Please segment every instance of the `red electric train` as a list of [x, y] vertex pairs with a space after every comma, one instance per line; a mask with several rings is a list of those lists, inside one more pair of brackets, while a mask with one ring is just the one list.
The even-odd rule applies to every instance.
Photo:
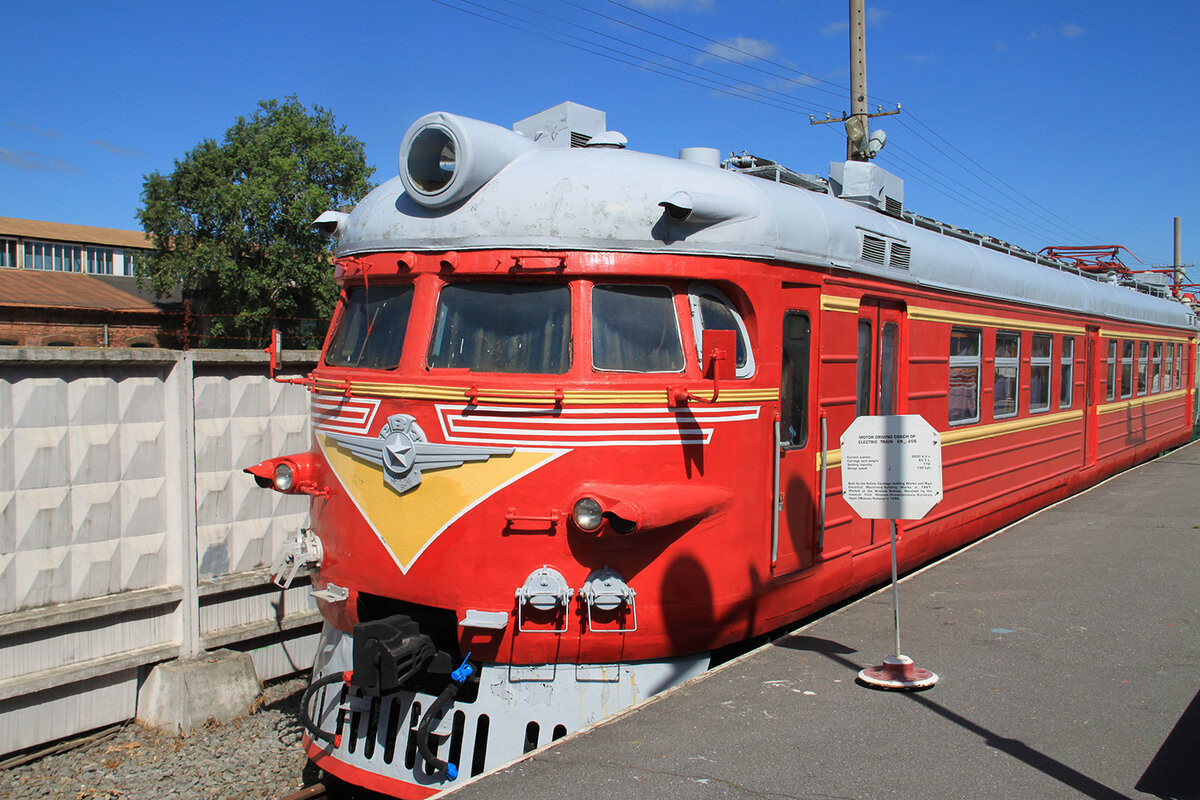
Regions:
[[777, 629], [886, 579], [890, 572], [887, 524], [858, 518], [841, 497], [838, 437], [859, 414], [919, 414], [942, 433], [945, 498], [923, 520], [900, 524], [899, 565], [909, 569], [1192, 437], [1197, 319], [1160, 285], [1093, 273], [909, 213], [897, 178], [866, 162], [832, 163], [830, 178], [799, 174], [762, 159], [690, 147], [677, 159], [634, 152], [592, 109], [568, 103], [506, 129], [441, 112], [418, 119], [402, 141], [399, 176], [378, 187], [349, 214], [328, 212], [316, 222], [335, 238], [341, 298], [311, 387], [314, 447], [249, 468], [265, 486], [313, 495], [311, 525], [285, 547], [280, 573], [308, 566], [326, 625], [305, 706], [309, 757], [336, 777], [401, 797], [425, 797], [705, 670], [713, 650]]

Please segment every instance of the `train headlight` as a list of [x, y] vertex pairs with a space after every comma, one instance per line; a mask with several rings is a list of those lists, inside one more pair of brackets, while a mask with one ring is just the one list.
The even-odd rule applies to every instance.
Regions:
[[422, 193], [435, 194], [443, 190], [452, 180], [458, 165], [458, 148], [456, 140], [446, 129], [438, 125], [429, 125], [419, 131], [410, 144], [406, 161], [406, 169], [411, 180]]
[[291, 466], [285, 462], [281, 462], [276, 465], [273, 478], [275, 487], [279, 492], [289, 492], [292, 488], [294, 481], [294, 474]]
[[573, 509], [573, 518], [577, 526], [583, 531], [592, 532], [598, 529], [603, 522], [603, 509], [598, 501], [590, 497], [584, 497], [576, 502]]
[[467, 199], [511, 162], [536, 146], [530, 139], [513, 131], [491, 124], [442, 112], [436, 112], [418, 119], [406, 133], [399, 154], [399, 174], [407, 194], [413, 201], [427, 208], [442, 208]]

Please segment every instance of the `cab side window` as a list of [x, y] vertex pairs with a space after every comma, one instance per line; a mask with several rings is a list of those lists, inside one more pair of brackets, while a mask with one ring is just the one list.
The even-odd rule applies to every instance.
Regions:
[[732, 303], [724, 293], [714, 287], [698, 283], [689, 288], [689, 303], [692, 319], [693, 332], [696, 345], [698, 361], [703, 368], [705, 356], [701, 351], [704, 330], [734, 331], [737, 337], [736, 368], [736, 378], [749, 378], [755, 373], [755, 365], [747, 330], [744, 322]]

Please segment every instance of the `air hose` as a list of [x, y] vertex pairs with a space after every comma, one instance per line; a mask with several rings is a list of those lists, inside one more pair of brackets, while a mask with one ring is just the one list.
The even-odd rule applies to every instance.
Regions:
[[455, 780], [458, 775], [457, 765], [439, 759], [433, 752], [429, 745], [430, 731], [434, 720], [442, 714], [453, 702], [462, 686], [474, 672], [474, 667], [469, 664], [470, 653], [468, 653], [462, 664], [452, 672], [450, 681], [423, 716], [418, 727], [416, 738], [418, 750], [428, 766], [435, 770], [434, 775], [443, 774], [447, 780]]
[[311, 683], [303, 695], [300, 704], [300, 719], [303, 725], [313, 739], [334, 743], [335, 748], [340, 746], [341, 734], [331, 733], [320, 728], [312, 718], [309, 712], [309, 704], [314, 694], [320, 689], [328, 685], [340, 682], [350, 683], [354, 672], [348, 670], [343, 672], [334, 672], [326, 675]]

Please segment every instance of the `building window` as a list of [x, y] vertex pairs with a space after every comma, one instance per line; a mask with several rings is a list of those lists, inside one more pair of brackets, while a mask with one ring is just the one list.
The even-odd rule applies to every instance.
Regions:
[[949, 385], [948, 389], [949, 403], [949, 421], [951, 425], [978, 422], [980, 413], [979, 408], [981, 361], [981, 333], [978, 329], [956, 328], [951, 328], [949, 367]]
[[1073, 401], [1073, 353], [1074, 337], [1064, 336], [1062, 340], [1060, 360], [1060, 392], [1059, 405], [1060, 409], [1070, 408]]
[[1115, 399], [1117, 386], [1116, 381], [1117, 374], [1116, 370], [1118, 342], [1115, 340], [1109, 340], [1108, 344], [1107, 359], [1107, 371], [1106, 400], [1111, 401]]
[[13, 239], [0, 239], [0, 268], [17, 268], [17, 241]]
[[1133, 355], [1135, 343], [1133, 341], [1123, 340], [1122, 353], [1121, 398], [1127, 398], [1132, 396], [1133, 390]]
[[85, 252], [85, 271], [91, 274], [113, 275], [114, 252], [111, 248], [95, 247], [86, 247]]
[[37, 269], [49, 271], [82, 272], [82, 247], [75, 245], [58, 243], [26, 241], [24, 245], [24, 267], [28, 269]]
[[1017, 412], [1020, 354], [1020, 333], [999, 330], [996, 335], [994, 378], [994, 399], [993, 416], [997, 419], [1015, 416]]
[[1137, 393], [1139, 396], [1146, 395], [1148, 387], [1147, 375], [1149, 351], [1149, 346], [1147, 342], [1138, 342], [1137, 370]]
[[125, 250], [123, 253], [123, 265], [121, 274], [131, 277], [135, 276], [136, 272], [136, 266], [142, 255], [143, 251]]
[[1031, 360], [1030, 413], [1041, 413], [1049, 410], [1051, 393], [1051, 372], [1053, 336], [1049, 334], [1040, 334], [1034, 333], [1032, 337]]
[[809, 317], [801, 312], [790, 311], [785, 314], [783, 325], [780, 435], [784, 448], [797, 448], [806, 446], [808, 430], [809, 363], [811, 328]]

